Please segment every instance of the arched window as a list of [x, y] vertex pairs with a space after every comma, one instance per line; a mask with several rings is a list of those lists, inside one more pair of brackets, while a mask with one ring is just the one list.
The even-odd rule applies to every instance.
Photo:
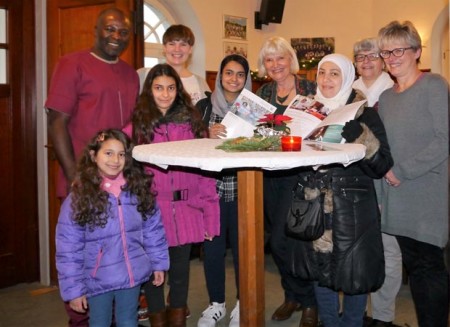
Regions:
[[155, 1], [145, 0], [144, 3], [144, 32], [144, 67], [151, 67], [164, 61], [162, 41], [163, 34], [170, 25], [172, 20], [169, 14], [162, 8], [156, 5]]

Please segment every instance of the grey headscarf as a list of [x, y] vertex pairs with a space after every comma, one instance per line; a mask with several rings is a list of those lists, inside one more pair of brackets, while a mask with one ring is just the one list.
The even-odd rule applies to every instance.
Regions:
[[211, 95], [212, 111], [221, 117], [224, 117], [229, 110], [229, 106], [225, 98], [221, 81], [221, 77], [224, 66], [230, 61], [234, 61], [242, 65], [247, 76], [246, 81], [244, 86], [247, 90], [252, 91], [252, 87], [251, 76], [249, 66], [247, 61], [245, 57], [236, 54], [232, 54], [227, 56], [223, 59], [219, 68], [215, 83], [215, 88]]

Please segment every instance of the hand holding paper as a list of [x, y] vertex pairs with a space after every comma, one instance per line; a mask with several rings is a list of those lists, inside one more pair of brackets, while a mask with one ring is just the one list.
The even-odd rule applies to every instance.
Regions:
[[242, 136], [247, 137], [252, 137], [258, 120], [267, 114], [274, 113], [277, 108], [246, 89], [244, 88], [233, 104], [230, 111], [225, 116], [221, 123], [226, 127], [226, 136], [218, 136], [222, 138], [234, 138]]
[[296, 135], [301, 136], [306, 139], [322, 140], [328, 142], [339, 143], [342, 141], [341, 130], [345, 123], [354, 119], [358, 110], [367, 100], [360, 101], [346, 105], [331, 111], [319, 102], [301, 95], [297, 95], [289, 105], [285, 114], [293, 118], [288, 125], [291, 130], [291, 135]]

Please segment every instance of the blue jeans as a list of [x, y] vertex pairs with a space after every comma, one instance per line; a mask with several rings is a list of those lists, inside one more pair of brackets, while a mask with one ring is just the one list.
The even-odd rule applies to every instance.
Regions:
[[226, 203], [223, 198], [220, 198], [220, 235], [213, 238], [213, 241], [204, 241], [204, 269], [210, 302], [216, 302], [221, 303], [225, 302], [225, 259], [227, 240], [228, 237], [233, 257], [235, 276], [235, 281], [237, 292], [237, 298], [239, 298], [239, 290], [238, 241], [238, 220], [237, 199]]
[[315, 282], [315, 293], [318, 306], [319, 317], [325, 327], [362, 327], [364, 314], [366, 307], [368, 294], [354, 295], [350, 295], [344, 294], [343, 301], [343, 307], [340, 311], [339, 297], [339, 293], [329, 288], [319, 286]]
[[114, 304], [115, 323], [116, 327], [138, 327], [138, 319], [137, 315], [138, 309], [138, 301], [140, 289], [140, 285], [132, 288], [112, 291], [99, 295], [88, 298], [89, 312], [89, 327], [110, 327], [112, 322], [113, 304]]

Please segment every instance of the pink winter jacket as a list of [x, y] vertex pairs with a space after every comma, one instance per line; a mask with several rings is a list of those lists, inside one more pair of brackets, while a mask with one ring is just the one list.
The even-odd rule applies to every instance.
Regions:
[[[154, 174], [153, 188], [157, 193], [157, 202], [161, 210], [162, 219], [169, 246], [174, 246], [192, 243], [204, 242], [205, 234], [209, 236], [216, 236], [220, 235], [219, 200], [216, 190], [215, 178], [207, 177], [198, 169], [176, 166], [171, 166], [166, 170], [153, 165], [147, 165], [146, 170]], [[169, 123], [160, 125], [155, 130], [153, 143], [186, 140], [195, 138], [189, 123]], [[131, 137], [132, 127], [130, 123], [123, 130]], [[180, 199], [175, 202], [174, 197]]]

